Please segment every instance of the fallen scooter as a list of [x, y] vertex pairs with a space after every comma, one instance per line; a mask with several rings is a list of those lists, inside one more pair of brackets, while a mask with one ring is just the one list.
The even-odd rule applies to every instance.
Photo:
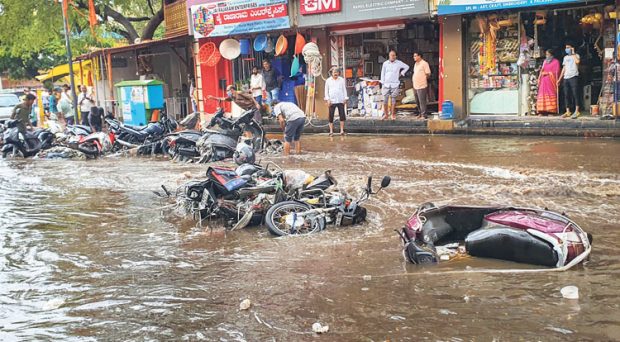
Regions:
[[591, 236], [565, 215], [546, 210], [526, 208], [504, 207], [448, 206], [437, 207], [430, 202], [419, 207], [399, 233], [404, 244], [404, 255], [406, 260], [415, 264], [437, 263], [443, 260], [448, 260], [460, 254], [543, 266], [558, 270], [566, 270], [586, 260], [591, 251]]

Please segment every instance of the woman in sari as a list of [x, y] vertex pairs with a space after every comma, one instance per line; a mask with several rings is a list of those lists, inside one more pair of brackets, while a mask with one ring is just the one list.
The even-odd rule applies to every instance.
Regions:
[[554, 58], [552, 50], [546, 50], [546, 58], [540, 71], [538, 82], [537, 111], [538, 115], [542, 115], [542, 113], [551, 113], [555, 114], [558, 113], [558, 79], [560, 72], [560, 64], [558, 60]]

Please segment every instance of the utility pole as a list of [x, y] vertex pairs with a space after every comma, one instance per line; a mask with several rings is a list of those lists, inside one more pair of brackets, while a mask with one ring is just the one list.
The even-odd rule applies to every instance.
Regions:
[[[74, 118], [75, 118], [77, 123], [77, 101], [75, 85], [74, 74], [73, 70], [72, 53], [70, 43], [70, 34], [68, 24], [68, 19], [66, 15], [64, 10], [62, 10], [64, 28], [66, 51], [67, 49], [67, 55], [70, 81], [72, 102]], [[68, 0], [61, 0], [64, 1], [70, 1]]]

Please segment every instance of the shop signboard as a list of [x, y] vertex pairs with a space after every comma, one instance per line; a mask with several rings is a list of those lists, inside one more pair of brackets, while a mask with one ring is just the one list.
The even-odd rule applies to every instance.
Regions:
[[[338, 0], [340, 7], [340, 11], [325, 11], [316, 15], [306, 15], [302, 12], [305, 9], [300, 8], [300, 15], [298, 19], [298, 27], [310, 27], [367, 22], [374, 22], [383, 20], [409, 18], [422, 17], [428, 17], [428, 0]], [[323, 4], [332, 5], [333, 1], [309, 0], [301, 0], [302, 3], [309, 3], [322, 2]]]
[[288, 12], [288, 0], [231, 0], [223, 1], [206, 1], [191, 6], [190, 25], [190, 33], [196, 38], [230, 36], [230, 35], [277, 30], [290, 28], [290, 24]]
[[300, 9], [300, 15], [311, 15], [324, 13], [337, 12], [341, 11], [341, 0], [301, 0]]
[[493, 11], [525, 7], [552, 5], [567, 3], [578, 2], [581, 0], [440, 0], [437, 9], [438, 15], [443, 15], [462, 14], [475, 13], [485, 11]]

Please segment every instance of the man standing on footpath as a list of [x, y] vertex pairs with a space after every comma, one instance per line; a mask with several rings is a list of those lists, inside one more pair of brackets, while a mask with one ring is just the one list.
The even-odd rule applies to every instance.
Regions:
[[396, 97], [398, 97], [400, 93], [400, 82], [399, 77], [404, 75], [409, 70], [409, 66], [403, 62], [396, 59], [397, 57], [395, 50], [390, 50], [389, 55], [389, 59], [383, 63], [381, 74], [382, 94], [384, 97], [384, 113], [383, 120], [388, 119], [388, 103], [392, 103], [390, 109], [392, 120], [395, 120], [395, 111]]
[[345, 135], [344, 129], [346, 118], [345, 103], [348, 99], [347, 94], [345, 78], [340, 77], [340, 70], [336, 68], [332, 70], [332, 77], [328, 78], [325, 83], [325, 100], [329, 108], [329, 135], [333, 137], [333, 125], [335, 110], [337, 109], [339, 114], [340, 122], [340, 135]]
[[33, 104], [37, 97], [28, 93], [24, 97], [22, 102], [14, 107], [11, 116], [11, 120], [18, 120], [17, 127], [20, 133], [25, 134], [27, 127], [31, 127], [30, 118]]
[[271, 62], [266, 59], [263, 63], [263, 69], [262, 74], [265, 85], [267, 96], [266, 103], [271, 105], [273, 101], [278, 101], [279, 99], [280, 82], [279, 77], [275, 69], [273, 69]]
[[431, 74], [430, 65], [423, 58], [421, 53], [417, 52], [413, 54], [413, 58], [415, 62], [414, 68], [414, 72], [412, 78], [414, 91], [417, 105], [418, 105], [419, 114], [426, 119], [428, 118], [427, 108], [428, 98], [428, 80]]
[[89, 117], [91, 109], [94, 105], [94, 102], [92, 98], [92, 95], [87, 93], [88, 89], [84, 84], [80, 88], [80, 93], [78, 96], [78, 104], [80, 108], [81, 121], [82, 125], [89, 126], [90, 125], [94, 132], [93, 126], [89, 124]]
[[266, 89], [265, 81], [264, 80], [263, 75], [258, 72], [258, 67], [254, 66], [252, 69], [252, 73], [250, 83], [250, 89], [254, 98], [260, 107], [262, 103], [263, 98], [262, 97], [263, 93]]
[[[564, 58], [562, 63], [563, 67], [558, 82], [560, 82], [564, 79], [563, 85], [565, 101], [566, 111], [562, 117], [566, 118], [570, 117], [574, 119], [578, 118], [581, 114], [579, 108], [580, 101], [579, 100], [579, 73], [578, 66], [580, 63], [580, 55], [575, 53], [575, 50], [572, 44], [565, 44], [565, 51], [566, 55]], [[574, 113], [571, 115], [570, 107], [574, 102], [575, 109]]]
[[274, 101], [273, 104], [274, 112], [285, 134], [284, 153], [285, 157], [290, 154], [291, 144], [295, 145], [296, 154], [301, 154], [301, 146], [300, 139], [305, 125], [306, 115], [298, 106], [290, 102], [282, 102]]

